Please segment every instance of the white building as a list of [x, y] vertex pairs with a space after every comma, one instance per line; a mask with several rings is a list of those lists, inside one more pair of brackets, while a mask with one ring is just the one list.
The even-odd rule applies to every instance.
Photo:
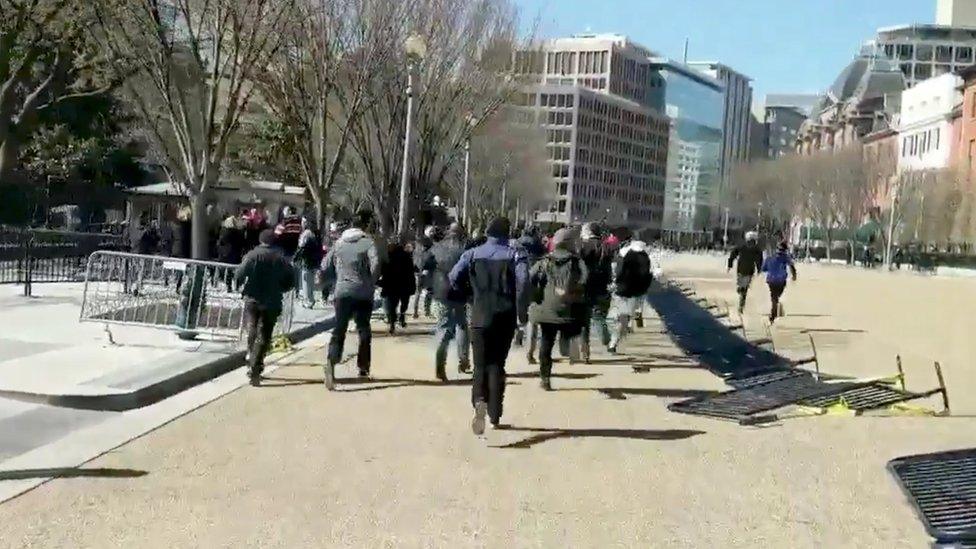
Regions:
[[962, 103], [961, 80], [957, 75], [947, 74], [918, 83], [915, 87], [903, 92], [901, 106], [899, 128], [899, 151], [898, 172], [946, 169], [951, 164], [952, 128], [952, 112]]
[[965, 26], [976, 27], [976, 0], [938, 0], [937, 7], [936, 23], [940, 25], [951, 26]]
[[681, 140], [673, 131], [671, 138], [671, 148], [668, 160], [668, 170], [667, 193], [665, 208], [665, 227], [669, 230], [673, 230], [681, 232], [691, 232], [695, 230], [695, 224], [698, 202], [698, 186], [702, 169], [701, 163], [702, 149], [700, 144]]

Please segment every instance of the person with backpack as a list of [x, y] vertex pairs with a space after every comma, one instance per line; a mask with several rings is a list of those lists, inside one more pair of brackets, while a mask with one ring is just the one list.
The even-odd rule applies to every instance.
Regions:
[[311, 223], [306, 217], [302, 222], [302, 232], [299, 238], [298, 246], [294, 258], [294, 265], [299, 274], [301, 297], [304, 306], [309, 309], [313, 309], [316, 301], [316, 277], [318, 269], [324, 256], [322, 242], [315, 230], [311, 227]]
[[[516, 346], [522, 346], [526, 337], [528, 337], [529, 345], [527, 356], [529, 364], [536, 364], [534, 356], [538, 338], [538, 326], [529, 322], [528, 311], [531, 304], [531, 291], [522, 291], [522, 302], [518, 304], [519, 308], [518, 320], [519, 324], [515, 337]], [[516, 250], [526, 259], [529, 270], [548, 253], [539, 235], [538, 226], [530, 225], [523, 230], [515, 245]]]
[[621, 246], [614, 261], [613, 274], [614, 288], [612, 298], [612, 309], [616, 324], [608, 349], [611, 354], [616, 354], [620, 344], [630, 327], [630, 322], [643, 308], [644, 300], [653, 280], [652, 267], [647, 245], [642, 241], [633, 239], [630, 229], [623, 228], [619, 230], [617, 235], [621, 242]]
[[777, 253], [767, 258], [762, 265], [761, 271], [766, 273], [766, 280], [770, 291], [771, 301], [770, 323], [775, 322], [776, 318], [783, 315], [782, 305], [780, 300], [787, 284], [787, 271], [791, 275], [793, 282], [797, 280], [797, 274], [793, 259], [788, 249], [788, 245], [785, 241], [779, 243]]
[[479, 436], [484, 433], [486, 415], [495, 429], [499, 426], [502, 415], [506, 375], [505, 366], [517, 323], [517, 303], [527, 281], [528, 273], [524, 257], [509, 245], [510, 221], [501, 216], [490, 222], [486, 231], [488, 238], [484, 244], [465, 251], [448, 276], [454, 290], [472, 297], [470, 324], [474, 370], [472, 386], [472, 405], [474, 409], [472, 431]]
[[322, 277], [334, 292], [335, 323], [329, 343], [327, 361], [324, 369], [325, 387], [331, 391], [335, 389], [335, 367], [341, 359], [346, 335], [350, 320], [355, 319], [359, 340], [357, 363], [360, 377], [366, 378], [370, 375], [371, 359], [371, 330], [370, 321], [373, 309], [376, 283], [380, 273], [379, 255], [373, 240], [365, 231], [372, 224], [372, 213], [366, 209], [358, 213], [352, 227], [344, 231], [325, 257], [322, 264]]
[[586, 223], [582, 229], [582, 239], [580, 255], [588, 271], [586, 294], [587, 300], [587, 317], [583, 324], [580, 339], [581, 357], [585, 363], [589, 363], [591, 356], [591, 345], [590, 340], [592, 324], [596, 324], [601, 343], [605, 346], [609, 345], [611, 336], [607, 320], [611, 302], [610, 286], [613, 272], [613, 252], [603, 240], [602, 227], [595, 223]]
[[435, 376], [442, 381], [447, 381], [446, 369], [447, 353], [452, 338], [457, 340], [458, 370], [461, 373], [470, 373], [468, 319], [465, 294], [451, 288], [449, 274], [464, 252], [464, 238], [462, 225], [455, 223], [448, 228], [447, 236], [434, 244], [423, 268], [430, 274], [435, 313], [437, 321], [435, 336], [437, 347], [435, 354]]
[[727, 267], [729, 271], [736, 265], [736, 286], [739, 296], [738, 311], [740, 315], [744, 312], [747, 296], [753, 277], [761, 270], [763, 263], [763, 253], [758, 243], [758, 234], [752, 230], [745, 234], [745, 243], [734, 248], [728, 260]]
[[270, 346], [276, 322], [282, 311], [282, 295], [293, 289], [295, 276], [291, 264], [273, 244], [276, 235], [269, 229], [262, 232], [259, 239], [260, 245], [245, 256], [236, 270], [234, 276], [236, 287], [242, 287], [242, 294], [244, 298], [244, 313], [247, 332], [247, 375], [252, 385], [258, 385], [263, 371], [265, 356]]
[[551, 391], [552, 355], [557, 335], [567, 340], [579, 336], [587, 316], [587, 290], [588, 270], [585, 263], [576, 252], [576, 238], [572, 229], [563, 228], [556, 232], [552, 239], [553, 251], [535, 264], [530, 273], [530, 284], [533, 292], [534, 302], [529, 311], [532, 322], [538, 326], [541, 333], [539, 356], [541, 387], [546, 391]]

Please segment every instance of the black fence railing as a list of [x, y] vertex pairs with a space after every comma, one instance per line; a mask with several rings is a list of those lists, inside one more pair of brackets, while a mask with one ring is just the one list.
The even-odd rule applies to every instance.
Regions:
[[31, 295], [31, 285], [37, 283], [68, 282], [84, 281], [88, 257], [94, 252], [100, 250], [122, 250], [124, 245], [124, 238], [118, 235], [95, 233], [84, 233], [57, 231], [38, 229], [0, 229], [0, 284], [24, 284], [24, 295]]

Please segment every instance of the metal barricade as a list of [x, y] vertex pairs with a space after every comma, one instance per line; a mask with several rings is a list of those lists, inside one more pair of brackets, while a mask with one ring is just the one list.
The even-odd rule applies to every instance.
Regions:
[[[98, 251], [89, 256], [80, 320], [86, 322], [138, 326], [169, 330], [184, 334], [205, 333], [216, 339], [237, 341], [241, 339], [245, 319], [244, 302], [234, 285], [234, 274], [237, 266], [216, 262], [114, 252]], [[285, 296], [283, 312], [275, 330], [276, 335], [287, 334], [290, 329], [294, 305], [293, 291]]]

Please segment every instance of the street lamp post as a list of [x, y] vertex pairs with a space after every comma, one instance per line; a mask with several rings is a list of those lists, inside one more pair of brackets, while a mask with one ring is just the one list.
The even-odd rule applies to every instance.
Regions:
[[470, 176], [470, 154], [471, 136], [470, 132], [478, 123], [478, 119], [470, 114], [467, 117], [467, 123], [469, 127], [469, 131], [468, 136], [465, 141], [464, 150], [465, 154], [464, 159], [463, 192], [461, 218], [465, 226], [467, 232], [470, 233], [471, 227], [470, 223], [469, 210]]
[[730, 211], [728, 207], [725, 207], [724, 210], [723, 236], [723, 247], [728, 247], [728, 239], [729, 217]]
[[756, 225], [756, 229], [757, 233], [760, 229], [761, 225], [762, 212], [763, 208], [763, 203], [759, 201], [758, 205], [757, 220]]
[[407, 56], [407, 73], [408, 81], [406, 90], [407, 100], [407, 111], [399, 201], [399, 211], [397, 227], [397, 233], [402, 234], [406, 231], [407, 213], [407, 202], [410, 166], [410, 153], [412, 138], [413, 114], [413, 74], [415, 64], [426, 55], [426, 46], [421, 36], [414, 34], [409, 37], [404, 44]]
[[890, 270], [892, 261], [892, 243], [894, 232], [895, 219], [899, 189], [899, 182], [896, 181], [891, 190], [892, 199], [887, 234], [885, 254], [885, 266], [886, 270]]

